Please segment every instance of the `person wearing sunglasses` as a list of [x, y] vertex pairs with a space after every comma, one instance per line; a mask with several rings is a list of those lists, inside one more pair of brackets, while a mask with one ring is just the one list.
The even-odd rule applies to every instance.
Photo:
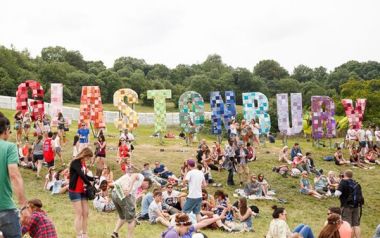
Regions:
[[8, 142], [11, 133], [10, 122], [0, 111], [0, 185], [0, 226], [4, 237], [12, 237], [21, 238], [21, 230], [18, 213], [16, 206], [12, 198], [14, 192], [17, 198], [19, 207], [22, 207], [26, 205], [27, 201], [24, 192], [23, 180], [18, 167], [19, 158], [16, 144]]

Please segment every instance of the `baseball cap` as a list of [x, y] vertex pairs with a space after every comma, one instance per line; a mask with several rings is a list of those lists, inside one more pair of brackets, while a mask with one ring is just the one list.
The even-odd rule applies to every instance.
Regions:
[[297, 153], [297, 156], [303, 156], [302, 153]]
[[191, 167], [195, 167], [195, 161], [191, 159], [190, 159], [188, 160], [187, 161], [187, 165]]

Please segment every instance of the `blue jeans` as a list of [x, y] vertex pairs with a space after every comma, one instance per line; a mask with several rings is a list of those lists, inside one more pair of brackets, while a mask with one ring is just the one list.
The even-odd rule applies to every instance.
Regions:
[[21, 229], [19, 221], [19, 214], [17, 210], [15, 209], [11, 209], [13, 210], [8, 210], [0, 211], [0, 230], [3, 234], [4, 237], [9, 238], [21, 238]]
[[292, 231], [300, 234], [304, 237], [302, 238], [314, 238], [314, 236], [311, 229], [308, 225], [301, 224], [297, 226], [297, 227]]
[[201, 208], [202, 198], [186, 198], [186, 199], [183, 210], [185, 214], [186, 213], [190, 213], [192, 212], [196, 215], [200, 213]]

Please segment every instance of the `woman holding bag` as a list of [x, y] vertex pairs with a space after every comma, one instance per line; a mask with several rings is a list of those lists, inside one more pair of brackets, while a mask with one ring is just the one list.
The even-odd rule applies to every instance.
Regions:
[[69, 197], [73, 205], [75, 213], [75, 217], [74, 224], [77, 238], [88, 238], [87, 233], [88, 211], [88, 197], [86, 194], [86, 187], [92, 188], [91, 180], [94, 178], [87, 176], [86, 160], [90, 160], [93, 156], [93, 152], [88, 148], [84, 148], [70, 164], [69, 192]]

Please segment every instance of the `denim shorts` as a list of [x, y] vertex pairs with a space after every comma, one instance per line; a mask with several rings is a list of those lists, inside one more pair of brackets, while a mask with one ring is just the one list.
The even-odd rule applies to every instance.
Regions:
[[21, 238], [21, 229], [19, 221], [19, 212], [15, 209], [11, 209], [13, 210], [8, 210], [0, 211], [0, 229], [3, 234], [4, 237], [15, 238]]
[[186, 202], [185, 202], [183, 210], [185, 213], [189, 213], [193, 212], [195, 214], [199, 214], [201, 209], [202, 198], [186, 198]]
[[69, 197], [72, 202], [74, 202], [84, 200], [88, 200], [88, 199], [85, 193], [83, 193], [73, 192], [69, 191]]

